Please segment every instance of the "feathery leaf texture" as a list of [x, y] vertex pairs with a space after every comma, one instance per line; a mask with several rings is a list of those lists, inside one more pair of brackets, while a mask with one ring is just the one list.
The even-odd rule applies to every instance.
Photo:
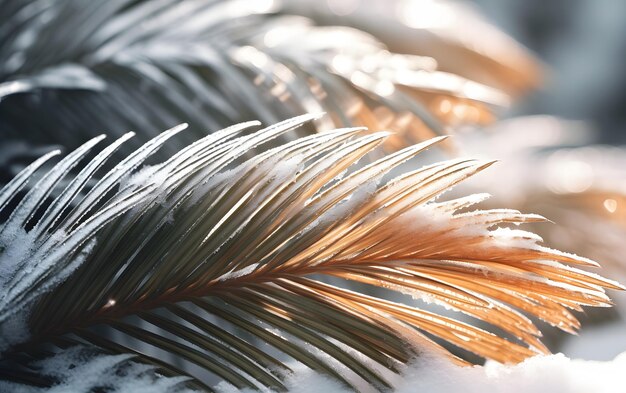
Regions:
[[[483, 194], [439, 202], [437, 197], [449, 188], [488, 167], [492, 162], [460, 159], [436, 163], [387, 180], [390, 172], [443, 138], [439, 137], [393, 153], [363, 167], [354, 164], [388, 137], [387, 132], [367, 133], [361, 128], [338, 129], [270, 147], [272, 140], [318, 117], [305, 114], [253, 132], [246, 131], [257, 122], [235, 125], [194, 142], [160, 165], [138, 168], [144, 160], [183, 127], [174, 128], [153, 139], [87, 187], [88, 180], [130, 135], [122, 137], [96, 155], [76, 174], [68, 174], [102, 138], [91, 140], [55, 165], [23, 196], [17, 194], [53, 152], [30, 165], [0, 192], [2, 209], [13, 199], [20, 201], [0, 230], [2, 293], [0, 299], [0, 331], [5, 332], [1, 367], [26, 370], [31, 359], [77, 344], [92, 344], [106, 352], [131, 354], [166, 375], [190, 375], [196, 387], [210, 390], [204, 371], [240, 388], [264, 386], [281, 389], [287, 368], [283, 354], [352, 386], [361, 379], [382, 390], [391, 386], [384, 369], [395, 371], [423, 349], [440, 347], [431, 339], [442, 340], [499, 362], [515, 362], [548, 350], [539, 342], [540, 332], [526, 315], [538, 317], [570, 333], [580, 326], [570, 310], [580, 311], [582, 306], [610, 306], [604, 288], [622, 289], [620, 284], [568, 265], [597, 266], [593, 261], [540, 246], [538, 236], [509, 226], [545, 220], [540, 216], [505, 209], [469, 211], [468, 207], [486, 198]], [[341, 279], [396, 291], [444, 305], [489, 324], [512, 340], [450, 317], [366, 294], [335, 283]], [[48, 196], [64, 176], [72, 178], [53, 199]], [[16, 372], [13, 377], [36, 384], [36, 376]]]
[[452, 102], [461, 101], [475, 112], [490, 113], [493, 108], [507, 103], [508, 97], [496, 89], [438, 70], [433, 58], [388, 53], [381, 43], [366, 33], [346, 27], [317, 27], [306, 18], [277, 14], [272, 1], [158, 0], [151, 1], [119, 0], [96, 2], [85, 0], [5, 0], [0, 11], [0, 121], [0, 132], [10, 138], [25, 138], [33, 144], [60, 144], [72, 148], [104, 131], [117, 137], [120, 130], [136, 130], [138, 137], [121, 148], [126, 152], [155, 136], [155, 132], [188, 121], [191, 131], [172, 140], [161, 150], [170, 155], [205, 134], [205, 129], [218, 129], [240, 121], [258, 119], [267, 124], [306, 112], [326, 112], [330, 115], [301, 130], [300, 135], [354, 125], [408, 132], [394, 144], [404, 146], [447, 132], [447, 120], [430, 107], [430, 97], [450, 98]]

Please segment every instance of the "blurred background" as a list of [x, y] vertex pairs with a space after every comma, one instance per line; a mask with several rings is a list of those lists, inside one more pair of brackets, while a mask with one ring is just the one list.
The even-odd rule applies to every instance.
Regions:
[[[301, 0], [286, 1], [289, 11], [298, 11], [306, 15], [317, 15], [316, 19], [331, 24], [347, 24], [362, 28], [380, 38], [394, 51], [439, 56], [434, 47], [435, 37], [453, 38], [466, 44], [484, 55], [498, 56], [498, 45], [506, 45], [506, 39], [497, 35], [488, 25], [493, 25], [523, 45], [540, 61], [542, 78], [521, 96], [510, 109], [501, 114], [505, 117], [539, 114], [547, 114], [575, 120], [583, 120], [594, 129], [593, 136], [596, 142], [619, 144], [626, 142], [626, 134], [622, 131], [626, 124], [626, 76], [623, 70], [623, 60], [626, 56], [626, 28], [622, 16], [626, 14], [626, 3], [608, 0], [593, 1], [575, 0], [540, 1], [490, 0], [441, 1], [437, 0], [327, 0], [323, 1]], [[523, 71], [528, 64], [517, 61], [515, 53], [507, 53], [500, 61]], [[529, 87], [523, 77], [512, 75], [508, 83]], [[468, 66], [459, 56], [457, 65], [446, 66], [462, 68]], [[497, 85], [486, 76], [482, 79], [488, 84]]]
[[596, 130], [595, 137], [598, 142], [622, 144], [626, 141], [624, 129], [626, 124], [626, 75], [623, 70], [623, 60], [626, 56], [626, 28], [622, 16], [626, 14], [626, 3], [613, 1], [567, 1], [561, 0], [546, 2], [534, 0], [521, 2], [515, 1], [475, 0], [475, 4], [486, 17], [536, 54], [548, 66], [544, 87], [530, 94], [516, 105], [515, 114], [550, 114], [570, 119], [583, 120]]

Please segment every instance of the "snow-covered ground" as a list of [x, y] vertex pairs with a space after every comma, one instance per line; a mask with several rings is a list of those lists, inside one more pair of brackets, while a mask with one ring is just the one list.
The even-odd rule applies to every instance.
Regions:
[[[562, 354], [534, 357], [518, 365], [510, 366], [489, 362], [484, 366], [462, 367], [455, 365], [440, 354], [428, 353], [421, 356], [393, 381], [396, 393], [548, 393], [626, 393], [626, 351], [609, 361], [595, 361], [571, 359]], [[50, 389], [31, 388], [0, 381], [0, 392], [33, 393], [81, 393], [105, 386], [108, 393], [138, 392], [153, 393], [192, 393], [179, 383], [183, 379], [150, 376], [148, 366], [126, 361], [130, 357], [126, 355], [105, 355], [89, 356], [88, 351], [78, 348], [66, 351], [39, 364], [45, 374], [61, 378], [63, 382]], [[295, 373], [286, 380], [290, 393], [349, 393], [353, 391], [324, 376], [313, 371], [300, 364], [289, 364]], [[241, 391], [221, 382], [214, 389], [221, 393], [235, 393]], [[375, 391], [367, 386], [359, 386], [359, 390], [366, 392]]]
[[[437, 358], [421, 359], [407, 369], [403, 377], [396, 382], [396, 393], [457, 393], [581, 393], [626, 393], [626, 351], [611, 361], [591, 361], [570, 359], [562, 354], [534, 357], [516, 366], [507, 366], [495, 363], [489, 363], [485, 366], [461, 367], [453, 365], [446, 359]], [[332, 381], [311, 371], [300, 369], [289, 382], [290, 391], [301, 393], [322, 393], [351, 392]], [[223, 389], [224, 392], [230, 393], [236, 390]]]

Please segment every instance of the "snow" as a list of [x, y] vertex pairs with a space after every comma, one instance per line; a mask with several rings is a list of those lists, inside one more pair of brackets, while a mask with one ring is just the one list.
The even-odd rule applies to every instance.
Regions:
[[30, 338], [30, 331], [28, 328], [28, 324], [29, 314], [25, 312], [23, 313], [17, 313], [13, 315], [5, 321], [0, 322], [0, 353], [16, 343], [24, 342]]
[[508, 366], [492, 362], [485, 366], [461, 367], [453, 365], [444, 359], [430, 359], [420, 360], [409, 369], [397, 389], [398, 393], [421, 391], [433, 393], [441, 393], [462, 391], [466, 393], [503, 393], [532, 392], [536, 393], [547, 392], [578, 393], [612, 393], [622, 392], [622, 374], [626, 367], [626, 352], [611, 361], [601, 362], [569, 359], [562, 354], [534, 357], [518, 365]]
[[73, 347], [45, 360], [36, 363], [35, 367], [44, 375], [59, 379], [61, 382], [50, 388], [39, 388], [0, 380], [0, 391], [4, 392], [25, 393], [76, 393], [96, 391], [116, 392], [151, 393], [184, 393], [193, 391], [183, 387], [181, 382], [185, 381], [186, 377], [165, 377], [153, 374], [152, 367], [130, 361], [132, 355], [110, 355], [96, 354], [84, 347]]
[[[15, 344], [26, 341], [30, 336], [30, 331], [28, 325], [30, 312], [35, 301], [44, 293], [62, 282], [79, 266], [84, 262], [95, 245], [95, 239], [89, 239], [84, 247], [63, 266], [56, 270], [57, 274], [40, 285], [39, 289], [27, 291], [31, 284], [44, 277], [49, 266], [57, 264], [62, 261], [62, 257], [55, 257], [55, 252], [49, 252], [44, 246], [42, 252], [32, 251], [35, 243], [31, 240], [32, 236], [24, 232], [21, 238], [24, 242], [13, 242], [4, 246], [2, 236], [0, 236], [0, 247], [6, 247], [7, 252], [0, 255], [0, 266], [4, 266], [0, 273], [0, 284], [2, 288], [6, 288], [0, 299], [0, 353]], [[60, 234], [54, 234], [51, 238], [61, 238], [56, 244], [61, 244], [55, 248], [57, 255], [62, 255], [73, 245], [71, 241], [64, 245], [61, 239], [65, 234]], [[16, 276], [16, 272], [25, 273], [24, 277]], [[18, 227], [15, 232], [21, 231]]]
[[[403, 375], [393, 384], [397, 387], [393, 392], [400, 393], [425, 392], [430, 393], [454, 393], [458, 392], [469, 393], [550, 393], [554, 392], [565, 393], [624, 393], [624, 378], [623, 374], [626, 369], [626, 351], [611, 361], [591, 361], [570, 359], [562, 354], [543, 356], [537, 356], [517, 365], [509, 366], [493, 362], [483, 366], [463, 367], [457, 366], [445, 358], [431, 354], [423, 355], [404, 371]], [[299, 393], [325, 392], [330, 393], [347, 393], [351, 391], [329, 378], [297, 365], [291, 366], [295, 372], [286, 382], [290, 392]], [[223, 383], [216, 387], [219, 393], [232, 393], [239, 391]]]
[[[617, 393], [624, 392], [624, 379], [623, 374], [626, 369], [626, 351], [611, 361], [594, 361], [571, 359], [562, 354], [533, 357], [518, 365], [507, 365], [491, 362], [484, 366], [463, 367], [455, 365], [447, 358], [436, 352], [422, 354], [393, 381], [396, 393], [426, 392], [431, 393], [524, 393], [528, 392], [539, 393]], [[185, 393], [193, 391], [183, 387], [184, 377], [164, 377], [153, 374], [151, 367], [134, 362], [131, 355], [112, 355], [96, 354], [84, 347], [74, 347], [45, 360], [37, 362], [35, 366], [44, 374], [58, 378], [61, 382], [49, 389], [30, 387], [0, 380], [0, 391], [9, 391], [19, 393], [75, 393], [103, 389], [108, 392], [167, 393]], [[298, 363], [287, 365], [295, 372], [285, 380], [289, 391], [296, 393], [348, 393], [353, 391], [328, 377], [317, 373]], [[223, 381], [213, 388], [219, 393], [254, 392], [251, 390], [239, 390]], [[365, 386], [357, 386], [364, 391], [372, 390]], [[261, 389], [262, 392], [271, 393], [269, 389]]]

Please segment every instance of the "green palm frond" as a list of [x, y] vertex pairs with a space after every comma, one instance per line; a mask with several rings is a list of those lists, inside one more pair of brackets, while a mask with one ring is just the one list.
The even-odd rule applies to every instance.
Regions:
[[[532, 315], [572, 333], [580, 325], [570, 310], [580, 311], [582, 306], [609, 306], [604, 288], [622, 288], [619, 284], [566, 264], [597, 266], [592, 261], [543, 247], [535, 235], [505, 225], [541, 221], [542, 217], [506, 209], [468, 211], [468, 207], [486, 198], [483, 194], [445, 201], [434, 201], [445, 190], [489, 166], [491, 162], [461, 159], [437, 163], [387, 180], [389, 172], [442, 139], [438, 138], [389, 154], [366, 166], [355, 168], [354, 163], [383, 142], [389, 133], [367, 133], [361, 128], [338, 129], [274, 146], [269, 142], [317, 117], [306, 114], [248, 134], [244, 130], [258, 123], [245, 123], [214, 133], [186, 147], [164, 163], [137, 171], [138, 165], [183, 127], [168, 131], [138, 149], [86, 190], [86, 182], [127, 137], [112, 143], [74, 175], [67, 174], [101, 139], [94, 139], [63, 159], [21, 198], [18, 192], [49, 156], [40, 159], [15, 178], [0, 194], [2, 205], [16, 198], [20, 201], [0, 230], [2, 294], [0, 301], [0, 329], [3, 333], [1, 373], [23, 382], [38, 383], [29, 366], [33, 359], [73, 345], [92, 345], [107, 353], [129, 353], [166, 375], [191, 375], [196, 387], [210, 390], [206, 372], [239, 388], [284, 388], [283, 378], [289, 371], [285, 356], [352, 386], [360, 380], [382, 390], [391, 386], [385, 370], [396, 371], [423, 349], [440, 348], [432, 339], [449, 343], [500, 362], [516, 362], [547, 350], [539, 340], [540, 332], [524, 314]], [[419, 297], [447, 306], [491, 325], [500, 335], [430, 311], [368, 295], [327, 281], [323, 277], [372, 285]], [[47, 197], [63, 177], [72, 178], [51, 202]], [[32, 372], [11, 374], [12, 369]]]
[[455, 75], [438, 71], [432, 58], [388, 53], [380, 42], [364, 32], [344, 27], [317, 27], [306, 18], [276, 14], [271, 1], [213, 0], [178, 1], [170, 0], [145, 1], [123, 0], [96, 2], [85, 0], [7, 0], [0, 11], [0, 129], [6, 138], [25, 138], [34, 144], [57, 143], [73, 148], [104, 131], [117, 137], [124, 130], [135, 130], [139, 137], [127, 143], [129, 152], [155, 135], [155, 130], [166, 129], [184, 121], [190, 123], [190, 132], [176, 138], [162, 149], [170, 155], [205, 134], [207, 129], [218, 129], [240, 121], [258, 119], [268, 124], [306, 112], [326, 112], [330, 115], [311, 124], [299, 134], [355, 125], [407, 131], [396, 144], [402, 146], [447, 132], [445, 119], [437, 115], [424, 96], [457, 97], [478, 103], [488, 111], [507, 102], [507, 97], [498, 91]]

